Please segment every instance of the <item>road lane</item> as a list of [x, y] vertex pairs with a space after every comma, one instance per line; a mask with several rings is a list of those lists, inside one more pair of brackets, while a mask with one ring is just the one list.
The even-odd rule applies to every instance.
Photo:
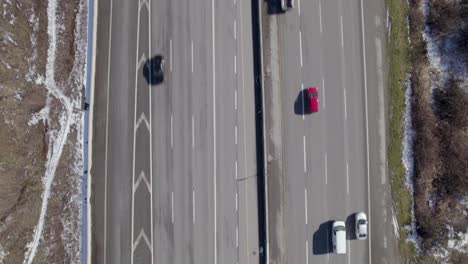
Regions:
[[287, 14], [280, 18], [279, 31], [280, 54], [279, 55], [281, 63], [280, 67], [283, 111], [282, 115], [284, 130], [284, 136], [283, 140], [284, 154], [283, 167], [285, 183], [285, 228], [287, 251], [287, 263], [305, 263], [305, 257], [304, 244], [306, 240], [305, 232], [306, 228], [304, 220], [304, 185], [305, 177], [303, 167], [303, 141], [304, 121], [302, 116], [303, 106], [303, 98], [299, 96], [302, 88], [301, 76], [299, 32], [299, 18], [295, 12], [290, 12], [291, 15]]
[[224, 1], [216, 4], [215, 15], [215, 33], [216, 53], [215, 57], [216, 91], [216, 103], [215, 101], [217, 143], [216, 147], [217, 186], [217, 236], [218, 263], [236, 263], [238, 260], [238, 252], [236, 240], [236, 230], [238, 227], [238, 216], [235, 210], [235, 196], [237, 192], [237, 180], [235, 174], [235, 163], [237, 159], [237, 146], [235, 140], [235, 128], [237, 124], [236, 115], [234, 108], [234, 92], [236, 88], [236, 76], [234, 68], [234, 58], [237, 54], [236, 43], [234, 36], [233, 22], [236, 17], [236, 7], [232, 1]]
[[[255, 132], [251, 7], [249, 3], [236, 1], [219, 3], [209, 0], [197, 2], [185, 0], [170, 1], [158, 0], [141, 0], [136, 3], [111, 0], [99, 2], [98, 47], [97, 57], [96, 86], [110, 88], [104, 92], [96, 88], [93, 155], [93, 212], [95, 230], [93, 234], [93, 260], [104, 263], [257, 263], [259, 258], [258, 238], [256, 145]], [[161, 55], [166, 58], [164, 82], [150, 86], [142, 71], [146, 60], [156, 55]]]
[[[365, 171], [364, 110], [363, 104], [362, 63], [360, 51], [359, 16], [358, 2], [326, 1], [301, 1], [301, 12], [288, 12], [279, 16], [279, 32], [282, 98], [283, 104], [284, 142], [285, 214], [286, 252], [287, 263], [325, 262], [330, 263], [367, 263], [368, 242], [348, 240], [348, 253], [343, 256], [331, 254], [331, 221], [338, 220], [347, 221], [349, 237], [353, 239], [353, 213], [360, 211], [367, 211], [367, 184]], [[302, 109], [301, 85], [305, 88], [312, 86], [318, 86], [320, 94], [320, 112], [312, 114], [296, 115], [290, 113], [295, 101], [298, 110]], [[305, 136], [306, 142], [305, 151], [301, 151], [303, 147], [301, 141]], [[306, 160], [304, 172], [302, 164], [302, 159]], [[306, 245], [309, 250], [303, 250]]]
[[172, 221], [172, 195], [173, 191], [172, 170], [172, 156], [171, 109], [172, 105], [171, 101], [172, 95], [172, 73], [167, 66], [172, 64], [172, 60], [166, 55], [170, 53], [169, 47], [171, 26], [169, 19], [170, 3], [163, 1], [150, 1], [151, 25], [151, 55], [160, 54], [165, 56], [166, 60], [166, 68], [165, 81], [156, 87], [150, 87], [152, 91], [151, 103], [152, 107], [152, 140], [153, 158], [152, 162], [153, 176], [153, 213], [154, 217], [153, 221], [153, 263], [174, 263], [175, 254], [174, 247], [174, 229]]
[[93, 242], [92, 261], [102, 263], [130, 263], [131, 253], [131, 222], [133, 130], [135, 73], [136, 49], [136, 43], [127, 41], [129, 39], [135, 39], [137, 33], [135, 29], [139, 5], [125, 1], [113, 0], [107, 2], [99, 1], [97, 31], [103, 34], [98, 34], [97, 44], [95, 78], [95, 95], [93, 135], [93, 167], [91, 168], [93, 191], [91, 199], [93, 220]]

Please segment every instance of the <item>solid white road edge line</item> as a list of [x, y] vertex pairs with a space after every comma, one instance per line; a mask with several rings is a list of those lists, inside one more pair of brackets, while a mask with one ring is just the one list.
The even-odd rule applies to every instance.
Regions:
[[[92, 243], [91, 239], [93, 231], [92, 217], [92, 207], [90, 202], [92, 194], [90, 186], [92, 186], [92, 177], [91, 173], [92, 163], [93, 159], [92, 158], [93, 153], [92, 149], [93, 139], [94, 101], [94, 99], [96, 64], [97, 38], [98, 0], [94, 0], [93, 25], [93, 35], [92, 50], [91, 69], [90, 92], [90, 96], [89, 113], [88, 120], [89, 124], [88, 129], [88, 160], [87, 195], [87, 230], [87, 250], [86, 263], [91, 263], [92, 253]], [[107, 193], [106, 188], [107, 183], [105, 180], [105, 198]], [[109, 39], [111, 39], [111, 31], [109, 31]], [[107, 128], [107, 116], [106, 117], [106, 130]], [[105, 150], [107, 152], [107, 145]], [[112, 7], [110, 11], [112, 13]], [[110, 44], [109, 49], [110, 51]], [[106, 138], [107, 140], [107, 133]]]
[[[132, 163], [132, 190], [136, 189], [135, 188], [135, 157], [136, 127], [137, 104], [138, 90], [138, 79], [137, 77], [139, 64], [139, 60], [138, 56], [139, 52], [140, 20], [140, 14], [141, 6], [139, 2], [139, 6], [137, 18], [137, 36], [136, 41], [135, 74], [134, 93], [135, 91], [134, 98], [135, 96], [134, 103], [134, 109], [133, 132], [133, 140]], [[135, 199], [134, 197], [136, 192], [132, 192], [131, 203], [131, 240], [130, 242], [132, 250], [131, 255], [131, 264], [135, 263], [134, 262], [134, 223]]]
[[306, 253], [306, 264], [310, 263], [309, 262], [309, 258], [308, 255], [309, 257], [308, 250], [308, 240], [305, 241]]
[[217, 181], [217, 171], [216, 157], [217, 159], [216, 150], [216, 91], [216, 79], [215, 74], [216, 70], [215, 55], [216, 46], [215, 48], [215, 12], [214, 0], [211, 1], [212, 13], [212, 63], [213, 71], [212, 82], [213, 88], [212, 92], [213, 96], [212, 100], [213, 106], [213, 143], [214, 141], [213, 148], [213, 182], [214, 208], [214, 212], [213, 216], [214, 220], [214, 264], [217, 264], [217, 193], [216, 195], [217, 189], [216, 185]]
[[[361, 8], [361, 28], [362, 34], [363, 56], [364, 78], [364, 84], [365, 106], [365, 110], [366, 116], [365, 114], [366, 124], [366, 147], [367, 169], [367, 188], [368, 210], [368, 220], [371, 224], [371, 217], [370, 194], [370, 185], [369, 180], [370, 176], [369, 165], [369, 142], [368, 121], [367, 88], [366, 55], [365, 35], [364, 24], [363, 1], [364, 0], [360, 0]], [[369, 223], [368, 228], [368, 237], [369, 241], [368, 246], [368, 253], [369, 263], [372, 263], [371, 244], [371, 226]]]
[[[153, 192], [152, 194], [153, 186], [153, 166], [152, 137], [152, 90], [149, 84], [148, 83], [149, 95], [149, 109], [150, 135], [150, 184], [151, 188], [150, 193], [151, 221], [151, 250], [150, 248], [151, 256], [151, 264], [155, 263], [154, 262], [153, 245], [154, 232], [153, 223], [154, 216], [153, 205]], [[149, 26], [149, 55], [150, 57], [152, 53], [151, 48], [152, 47], [151, 42], [151, 0], [148, 0]]]
[[[107, 164], [108, 166], [108, 145], [109, 109], [109, 101], [110, 79], [110, 71], [111, 59], [112, 25], [112, 20], [113, 0], [110, 0], [110, 14], [109, 33], [108, 64], [107, 81], [107, 85], [106, 119], [105, 154], [105, 161], [104, 184], [104, 241], [104, 264], [106, 264], [107, 248], [106, 250], [107, 240], [107, 187], [108, 169]], [[94, 8], [94, 12], [98, 12], [98, 10]], [[92, 186], [90, 185], [87, 187], [89, 188]], [[133, 233], [132, 238], [133, 240]]]

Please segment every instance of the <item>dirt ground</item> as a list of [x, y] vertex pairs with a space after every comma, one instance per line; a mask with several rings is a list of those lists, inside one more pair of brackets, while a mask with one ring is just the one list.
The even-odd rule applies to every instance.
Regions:
[[[42, 203], [43, 181], [49, 148], [54, 135], [60, 128], [59, 118], [63, 113], [63, 108], [58, 100], [48, 94], [45, 83], [48, 43], [47, 24], [47, 1], [25, 0], [5, 0], [0, 3], [0, 230], [0, 263], [20, 263], [24, 261], [27, 245], [33, 238], [34, 229], [38, 223]], [[82, 124], [73, 124], [57, 169], [52, 187], [43, 235], [33, 263], [78, 263], [80, 259], [79, 255], [81, 206], [81, 154], [80, 149]], [[78, 45], [87, 44], [82, 42], [76, 42], [76, 36], [86, 37], [86, 28], [77, 28], [77, 16], [80, 9], [80, 0], [59, 1], [58, 20], [63, 27], [59, 29], [56, 66], [56, 82], [66, 95], [79, 101], [81, 97], [85, 55], [76, 52]], [[81, 111], [78, 103], [73, 112], [80, 121]], [[39, 117], [38, 123], [31, 122], [33, 116]], [[47, 104], [50, 112], [42, 111]]]

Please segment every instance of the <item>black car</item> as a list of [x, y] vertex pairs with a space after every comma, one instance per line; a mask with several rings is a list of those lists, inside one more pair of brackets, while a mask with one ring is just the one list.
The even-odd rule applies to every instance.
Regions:
[[164, 57], [160, 55], [156, 55], [145, 63], [143, 70], [143, 73], [146, 79], [149, 84], [154, 85], [162, 83], [164, 80], [164, 67], [165, 61]]

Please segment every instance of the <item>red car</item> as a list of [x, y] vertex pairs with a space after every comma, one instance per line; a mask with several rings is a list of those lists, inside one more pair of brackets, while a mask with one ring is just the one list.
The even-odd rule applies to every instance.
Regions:
[[311, 87], [307, 89], [307, 97], [306, 108], [309, 113], [312, 112], [318, 112], [319, 108], [318, 89], [315, 87]]

